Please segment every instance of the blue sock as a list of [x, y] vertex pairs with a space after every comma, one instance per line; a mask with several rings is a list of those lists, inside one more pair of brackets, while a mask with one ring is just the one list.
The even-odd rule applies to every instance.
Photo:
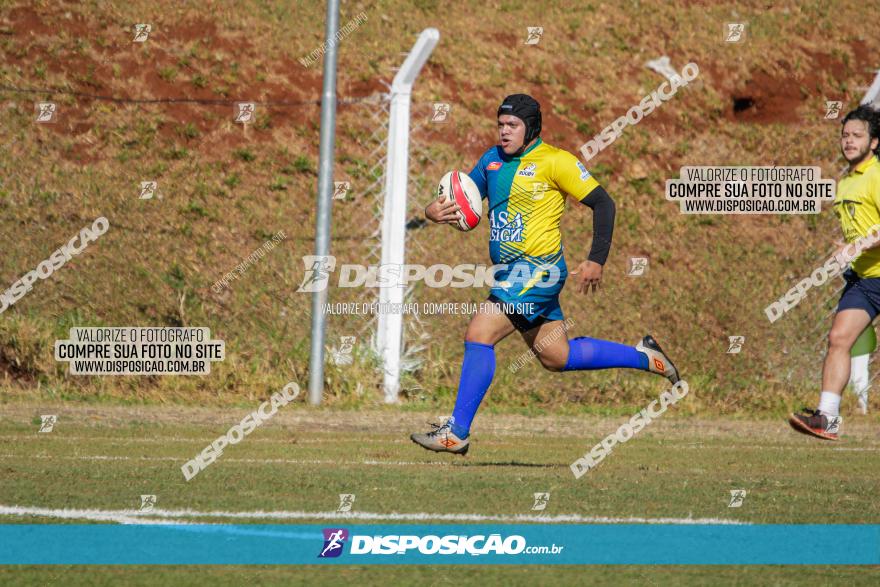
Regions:
[[570, 350], [564, 371], [575, 370], [593, 370], [613, 368], [631, 368], [645, 370], [649, 370], [647, 355], [633, 347], [614, 342], [586, 337], [578, 337], [568, 341]]
[[470, 426], [479, 407], [493, 379], [495, 370], [495, 355], [493, 346], [484, 344], [466, 341], [464, 358], [461, 371], [460, 380], [455, 406], [450, 424], [451, 430], [458, 437], [464, 439], [469, 435]]

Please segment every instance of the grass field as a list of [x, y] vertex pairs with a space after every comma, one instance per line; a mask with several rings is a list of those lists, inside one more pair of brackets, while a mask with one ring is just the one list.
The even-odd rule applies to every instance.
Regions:
[[[365, 586], [410, 585], [501, 585], [508, 586], [555, 585], [614, 585], [629, 584], [654, 585], [803, 585], [804, 569], [777, 566], [733, 567], [721, 566], [712, 568], [673, 566], [641, 567], [628, 566], [612, 567], [533, 567], [529, 568], [499, 567], [486, 568], [450, 567], [341, 567], [337, 568], [283, 567], [216, 567], [168, 567], [26, 568], [14, 570], [0, 567], [0, 581], [9, 586], [55, 584], [100, 586], [121, 585], [210, 585], [214, 586], [239, 585], [246, 581], [258, 585], [333, 585], [350, 582]], [[809, 570], [809, 579], [823, 585], [876, 585], [880, 572], [874, 568], [819, 567]]]
[[[667, 522], [810, 523], [880, 523], [875, 469], [880, 446], [872, 421], [847, 421], [845, 442], [824, 444], [796, 434], [778, 420], [741, 421], [677, 418], [671, 411], [614, 452], [597, 468], [576, 481], [567, 465], [622, 422], [620, 417], [536, 417], [484, 415], [478, 421], [471, 453], [464, 457], [433, 455], [412, 444], [406, 436], [435, 417], [428, 413], [322, 411], [292, 404], [187, 483], [179, 467], [248, 412], [242, 409], [80, 407], [14, 403], [0, 406], [1, 471], [0, 506], [33, 513], [0, 515], [1, 523], [82, 523], [164, 519], [210, 523], [318, 523], [329, 521], [420, 523], [466, 521], [554, 523], [562, 518], [583, 523]], [[107, 584], [122, 579], [140, 584], [185, 584], [210, 577], [219, 584], [240, 575], [236, 572], [194, 567], [180, 568], [78, 571], [61, 573], [53, 569], [4, 569], [0, 583], [36, 584], [63, 576], [66, 584]], [[631, 567], [621, 570], [633, 580], [701, 584], [717, 582], [793, 582], [801, 571], [785, 567], [766, 569], [663, 568], [655, 571]], [[264, 584], [316, 581], [352, 577], [370, 584], [390, 581], [412, 583], [438, 574], [403, 567], [338, 571], [264, 568], [257, 571]], [[623, 576], [604, 569], [541, 568], [540, 574], [552, 583], [611, 582]], [[527, 570], [495, 567], [461, 572], [461, 578], [503, 584], [534, 584]], [[824, 569], [826, 579], [878, 580], [877, 569]], [[58, 422], [51, 433], [37, 433], [40, 412], [58, 414]], [[351, 514], [336, 512], [342, 492], [357, 495]], [[532, 512], [534, 492], [551, 493], [545, 512]], [[139, 512], [141, 494], [157, 495], [154, 512]], [[732, 489], [747, 490], [742, 507], [728, 508]]]

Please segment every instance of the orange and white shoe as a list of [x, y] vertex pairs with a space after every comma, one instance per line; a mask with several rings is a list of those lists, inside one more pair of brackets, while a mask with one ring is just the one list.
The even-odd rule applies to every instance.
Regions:
[[426, 449], [436, 452], [447, 452], [455, 454], [465, 455], [469, 449], [469, 440], [460, 438], [453, 433], [448, 422], [441, 425], [431, 423], [435, 430], [425, 433], [415, 433], [410, 436], [412, 441]]
[[839, 439], [840, 427], [843, 419], [839, 416], [828, 416], [817, 410], [812, 410], [804, 407], [801, 414], [791, 413], [788, 421], [793, 429], [804, 434], [827, 440], [835, 441]]
[[652, 336], [648, 333], [635, 348], [648, 356], [649, 371], [655, 373], [665, 376], [673, 384], [677, 383], [680, 379], [679, 372], [672, 362]]

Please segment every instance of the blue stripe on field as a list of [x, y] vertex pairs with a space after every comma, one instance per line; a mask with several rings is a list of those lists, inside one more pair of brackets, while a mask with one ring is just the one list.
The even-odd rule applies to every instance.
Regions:
[[[542, 525], [508, 524], [450, 525], [242, 525], [208, 524], [172, 525], [53, 525], [0, 524], [0, 564], [487, 564], [707, 564], [880, 565], [880, 525]], [[353, 541], [364, 545], [375, 536], [469, 536], [480, 549], [491, 534], [500, 534], [499, 542], [520, 535], [528, 546], [563, 547], [557, 554], [423, 554], [414, 548], [402, 554], [352, 554]], [[345, 528], [349, 534], [339, 557], [318, 558], [324, 547], [323, 528]]]

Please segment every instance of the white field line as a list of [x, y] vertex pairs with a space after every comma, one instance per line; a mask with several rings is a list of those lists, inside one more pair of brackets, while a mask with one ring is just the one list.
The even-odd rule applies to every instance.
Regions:
[[[197, 444], [210, 444], [217, 436], [209, 438], [176, 437], [130, 438], [87, 436], [67, 436], [57, 433], [42, 433], [34, 432], [33, 434], [21, 435], [0, 435], [0, 441], [5, 440], [13, 441], [34, 440], [42, 441], [47, 440], [94, 441], [103, 441], [117, 443], [135, 443], [156, 444], [168, 442], [183, 442]], [[356, 442], [360, 444], [365, 442], [410, 444], [410, 439], [374, 439], [370, 438], [362, 439], [334, 438], [321, 439], [309, 438], [298, 439], [276, 438], [248, 438], [248, 444], [255, 443], [263, 443], [293, 445], [306, 444], [320, 444], [346, 442]]]
[[[215, 438], [196, 438], [176, 437], [142, 438], [97, 437], [65, 436], [61, 434], [36, 432], [28, 435], [0, 435], [0, 440], [17, 441], [37, 440], [41, 442], [47, 440], [111, 442], [115, 444], [131, 443], [136, 444], [159, 444], [167, 442], [182, 442], [203, 445], [210, 444]], [[734, 450], [748, 449], [787, 450], [810, 449], [814, 445], [790, 444], [785, 445], [775, 444], [750, 444], [718, 445], [698, 443], [670, 444], [657, 439], [658, 442], [663, 442], [663, 448], [680, 449]], [[316, 439], [312, 438], [295, 440], [279, 438], [248, 439], [247, 444], [257, 443], [280, 444], [292, 446], [303, 444], [321, 444], [345, 442], [345, 439]], [[360, 444], [381, 443], [408, 444], [412, 443], [407, 439], [362, 438], [349, 440]], [[828, 450], [863, 452], [880, 452], [880, 445], [864, 447], [842, 447], [828, 446]], [[518, 445], [519, 444], [504, 441], [486, 440], [487, 444], [494, 446]], [[320, 464], [321, 460], [311, 462]]]
[[[698, 444], [672, 445], [662, 445], [675, 449], [698, 449], [721, 450], [757, 449], [776, 450], [797, 450], [802, 449], [815, 450], [816, 442], [810, 444], [796, 445], [743, 445], [717, 446]], [[880, 452], [880, 447], [844, 447], [828, 446], [826, 450], [848, 452]]]
[[[287, 465], [382, 466], [396, 467], [417, 466], [454, 466], [459, 461], [386, 461], [371, 459], [341, 461], [330, 459], [321, 460], [317, 459], [266, 459], [222, 457], [223, 462], [245, 464], [258, 464], [262, 465], [281, 464]], [[32, 459], [55, 460], [92, 461], [133, 461], [156, 462], [177, 462], [182, 464], [187, 461], [189, 457], [155, 456], [97, 455], [9, 454], [11, 453], [0, 454], [0, 459]], [[853, 447], [829, 447], [825, 450], [844, 452], [878, 452], [880, 449]], [[496, 465], [491, 462], [483, 463], [467, 461], [468, 467], [491, 467]], [[685, 449], [717, 448], [686, 445], [678, 447], [669, 447]], [[753, 448], [777, 449], [781, 447], [762, 446], [758, 445]], [[542, 463], [522, 463], [526, 465], [539, 465]], [[553, 468], [553, 463], [546, 463], [547, 468]], [[566, 468], [565, 464], [558, 464], [558, 468]]]
[[22, 508], [18, 506], [0, 506], [0, 515], [6, 515], [37, 516], [64, 519], [86, 520], [106, 522], [115, 522], [121, 524], [150, 524], [165, 523], [161, 520], [157, 520], [132, 516], [130, 511], [123, 510], [115, 511], [58, 509], [35, 508]]
[[[266, 459], [232, 458], [221, 457], [223, 462], [240, 463], [306, 465], [310, 464], [329, 465], [403, 466], [426, 466], [447, 465], [451, 462], [439, 461], [424, 461], [420, 462], [400, 461], [381, 461], [368, 459], [356, 461], [322, 460]], [[27, 459], [103, 461], [174, 461], [182, 464], [187, 461], [189, 457], [153, 457], [145, 456], [135, 457], [120, 455], [49, 455], [45, 454], [33, 455], [22, 454], [18, 455], [6, 453], [0, 455], [0, 459], [10, 458]], [[493, 466], [490, 462], [484, 466]]]
[[0, 505], [0, 515], [55, 517], [67, 519], [84, 519], [108, 521], [118, 521], [122, 523], [177, 523], [170, 520], [200, 518], [290, 520], [350, 520], [403, 522], [416, 521], [485, 522], [535, 523], [545, 524], [564, 523], [619, 524], [664, 524], [697, 525], [706, 524], [749, 525], [745, 522], [716, 518], [660, 518], [583, 516], [574, 514], [548, 515], [499, 515], [465, 514], [336, 512], [278, 511], [199, 511], [187, 509], [179, 510], [154, 509], [148, 512], [131, 510], [62, 509]]

